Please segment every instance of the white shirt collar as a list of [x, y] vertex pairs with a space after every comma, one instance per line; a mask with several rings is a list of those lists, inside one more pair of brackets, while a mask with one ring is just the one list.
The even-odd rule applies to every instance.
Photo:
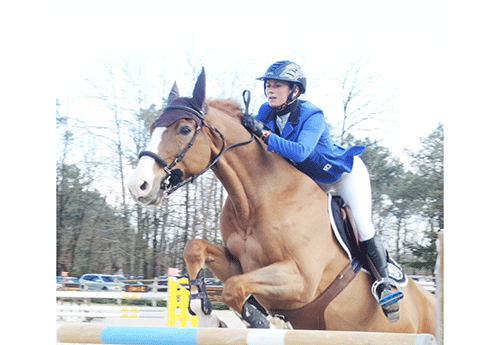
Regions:
[[280, 133], [283, 132], [284, 127], [286, 124], [291, 113], [289, 111], [289, 113], [279, 116], [276, 117], [276, 124], [278, 127], [280, 131]]

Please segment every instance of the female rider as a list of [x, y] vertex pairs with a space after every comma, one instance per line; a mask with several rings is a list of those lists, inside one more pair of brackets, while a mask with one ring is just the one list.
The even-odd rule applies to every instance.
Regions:
[[383, 310], [391, 322], [399, 321], [399, 299], [404, 298], [401, 291], [393, 293], [391, 289], [387, 265], [387, 260], [382, 240], [376, 233], [371, 218], [371, 191], [369, 175], [365, 165], [359, 157], [365, 150], [366, 146], [353, 146], [346, 149], [334, 143], [330, 137], [323, 112], [310, 102], [298, 99], [306, 90], [306, 78], [300, 66], [290, 61], [277, 61], [269, 67], [263, 77], [256, 79], [264, 81], [264, 92], [268, 101], [261, 106], [256, 117], [244, 116], [241, 122], [245, 127], [267, 143], [269, 151], [280, 155], [293, 161], [297, 168], [312, 178], [326, 193], [335, 189], [352, 211], [359, 234], [361, 250], [371, 259], [382, 280], [374, 282], [374, 287]]

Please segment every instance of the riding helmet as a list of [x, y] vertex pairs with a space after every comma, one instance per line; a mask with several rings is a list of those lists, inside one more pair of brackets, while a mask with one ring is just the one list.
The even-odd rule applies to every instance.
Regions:
[[291, 61], [286, 60], [276, 62], [269, 67], [263, 76], [256, 80], [265, 80], [269, 79], [286, 81], [298, 84], [300, 90], [300, 94], [305, 93], [306, 89], [306, 78], [304, 73], [301, 67], [297, 64]]

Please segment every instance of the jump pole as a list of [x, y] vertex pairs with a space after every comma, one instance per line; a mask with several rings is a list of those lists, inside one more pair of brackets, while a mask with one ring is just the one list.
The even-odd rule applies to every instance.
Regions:
[[436, 345], [434, 336], [426, 334], [381, 333], [365, 332], [327, 331], [293, 330], [245, 329], [195, 328], [157, 327], [102, 326], [97, 325], [62, 325], [57, 328], [57, 341], [61, 343], [126, 344], [177, 345], [298, 345], [306, 344], [328, 345]]

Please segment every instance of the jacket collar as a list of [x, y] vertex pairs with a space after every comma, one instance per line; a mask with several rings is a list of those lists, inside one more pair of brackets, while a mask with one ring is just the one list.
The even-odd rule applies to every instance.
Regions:
[[[301, 102], [297, 99], [296, 105], [292, 111], [288, 119], [288, 124], [289, 122], [292, 126], [296, 126], [299, 122], [300, 113], [301, 107]], [[271, 107], [271, 110], [265, 119], [266, 123], [276, 119], [276, 116], [274, 112]]]

